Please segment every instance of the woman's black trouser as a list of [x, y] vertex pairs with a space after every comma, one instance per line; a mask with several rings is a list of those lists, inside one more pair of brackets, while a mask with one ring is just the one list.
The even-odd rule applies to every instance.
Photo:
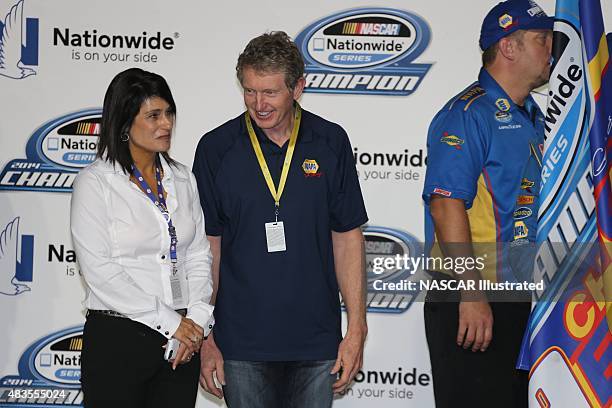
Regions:
[[168, 341], [165, 337], [141, 323], [125, 318], [88, 313], [83, 336], [83, 348], [81, 358], [81, 379], [85, 408], [154, 408], [158, 407], [193, 408], [196, 400], [200, 365], [199, 355], [195, 355], [189, 363], [180, 365], [173, 371], [170, 363], [165, 360], [163, 346]]

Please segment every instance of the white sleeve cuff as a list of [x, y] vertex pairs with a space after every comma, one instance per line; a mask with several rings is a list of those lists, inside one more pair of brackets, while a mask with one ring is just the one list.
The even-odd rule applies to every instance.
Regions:
[[182, 316], [170, 307], [162, 302], [158, 301], [157, 304], [157, 311], [147, 313], [136, 316], [129, 316], [134, 320], [144, 324], [150, 327], [170, 340], [178, 328], [181, 322]]
[[213, 313], [214, 307], [208, 304], [204, 303], [199, 303], [194, 305], [188, 309], [187, 317], [193, 320], [194, 322], [202, 327], [204, 331], [204, 336], [208, 336], [214, 325], [214, 320]]

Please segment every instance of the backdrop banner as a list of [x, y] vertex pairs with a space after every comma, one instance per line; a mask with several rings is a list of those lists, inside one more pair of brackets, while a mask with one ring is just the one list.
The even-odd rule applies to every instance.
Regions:
[[[27, 406], [81, 406], [80, 375], [84, 289], [69, 230], [69, 210], [72, 184], [78, 171], [94, 160], [99, 131], [103, 96], [112, 77], [128, 67], [139, 67], [165, 76], [177, 102], [177, 121], [171, 156], [190, 167], [199, 137], [245, 110], [235, 71], [236, 59], [250, 39], [269, 30], [283, 30], [295, 39], [306, 60], [306, 91], [300, 101], [304, 108], [343, 126], [350, 137], [370, 221], [365, 230], [368, 265], [368, 336], [363, 367], [345, 393], [335, 400], [334, 407], [433, 407], [432, 378], [424, 332], [422, 291], [409, 286], [379, 284], [416, 281], [422, 272], [419, 268], [374, 269], [375, 259], [420, 254], [424, 237], [421, 193], [427, 160], [426, 135], [430, 121], [447, 100], [476, 79], [481, 64], [478, 38], [483, 16], [498, 0], [476, 0], [464, 2], [349, 0], [303, 2], [271, 0], [250, 3], [190, 1], [173, 4], [156, 0], [86, 2], [73, 0], [0, 0], [0, 287], [0, 407]], [[198, 408], [224, 406], [221, 402], [200, 390]], [[554, 13], [554, 0], [538, 1], [550, 16]], [[612, 20], [612, 4], [603, 3], [604, 19]], [[535, 98], [545, 107], [547, 90], [542, 88]]]

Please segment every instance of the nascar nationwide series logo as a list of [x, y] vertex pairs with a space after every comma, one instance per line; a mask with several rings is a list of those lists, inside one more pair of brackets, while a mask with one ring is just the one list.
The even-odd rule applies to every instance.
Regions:
[[39, 20], [36, 18], [24, 17], [24, 0], [11, 4], [8, 10], [0, 10], [0, 75], [12, 79], [23, 79], [29, 76], [37, 74], [33, 67], [38, 66], [39, 42]]
[[[371, 226], [364, 229], [367, 281], [368, 286], [367, 301], [367, 312], [402, 313], [408, 309], [418, 295], [418, 291], [407, 289], [406, 282], [411, 280], [415, 281], [419, 278], [418, 271], [399, 268], [385, 268], [382, 274], [374, 270], [378, 260], [391, 258], [420, 257], [423, 250], [415, 237], [403, 231], [384, 227]], [[394, 284], [394, 290], [385, 290], [380, 288], [391, 286], [387, 284]], [[403, 291], [401, 287], [406, 287]]]
[[0, 190], [26, 190], [37, 191], [70, 192], [72, 188], [72, 184], [79, 170], [95, 160], [98, 137], [100, 129], [101, 109], [89, 109], [68, 114], [52, 120], [44, 124], [31, 135], [26, 146], [26, 159], [14, 159], [7, 164], [0, 174]]
[[20, 228], [21, 217], [16, 217], [1, 228], [0, 235], [0, 295], [15, 296], [31, 291], [29, 284], [33, 281], [34, 235], [20, 235]]
[[397, 95], [408, 95], [415, 91], [432, 65], [411, 63], [429, 46], [430, 30], [426, 22], [420, 17], [407, 11], [388, 8], [359, 8], [338, 13], [324, 18], [308, 26], [296, 36], [296, 43], [301, 51], [305, 61], [306, 92], [366, 94]]
[[[66, 406], [82, 406], [82, 393], [80, 389], [80, 373], [83, 326], [77, 326], [56, 332], [38, 340], [28, 347], [19, 359], [17, 375], [10, 375], [3, 377], [0, 381], [0, 403], [2, 407], [17, 406], [47, 407], [51, 404], [58, 404]], [[34, 391], [38, 390], [38, 395], [45, 395], [47, 398], [15, 398], [15, 390], [19, 390], [19, 394], [23, 394], [30, 390]], [[29, 392], [32, 396], [36, 394]]]

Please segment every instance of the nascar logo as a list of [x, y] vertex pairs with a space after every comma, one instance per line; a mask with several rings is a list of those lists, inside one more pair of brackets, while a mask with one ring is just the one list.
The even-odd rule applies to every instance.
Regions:
[[446, 131], [444, 135], [440, 140], [441, 142], [454, 147], [457, 149], [461, 149], [461, 144], [462, 146], [464, 144], [464, 140], [454, 135], [449, 135]]
[[387, 8], [359, 8], [328, 16], [310, 25], [296, 36], [296, 43], [300, 49], [305, 60], [305, 68], [306, 92], [402, 95], [408, 95], [416, 89], [432, 64], [412, 64], [411, 61], [421, 54], [428, 46], [430, 38], [430, 29], [422, 18], [406, 11]]
[[511, 121], [512, 119], [512, 114], [508, 112], [502, 111], [497, 111], [495, 114], [495, 118], [498, 122], [507, 123]]
[[401, 26], [400, 24], [371, 23], [357, 22], [347, 22], [349, 23], [344, 23], [343, 27], [342, 34], [349, 35], [374, 35], [391, 36], [395, 36], [399, 35]]
[[302, 168], [305, 174], [314, 174], [318, 172], [319, 167], [318, 163], [314, 160], [307, 159], [303, 161]]

